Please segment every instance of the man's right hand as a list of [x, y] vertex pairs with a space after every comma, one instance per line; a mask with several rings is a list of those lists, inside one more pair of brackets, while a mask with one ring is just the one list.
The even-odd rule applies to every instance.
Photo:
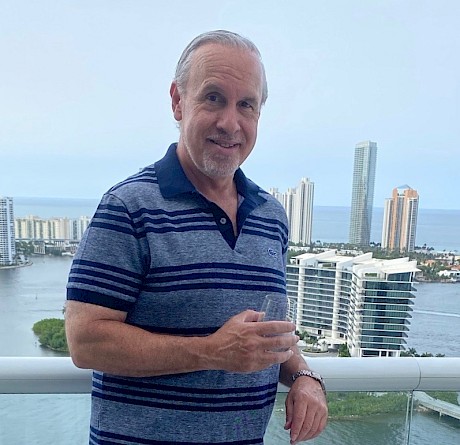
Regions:
[[299, 339], [294, 333], [295, 327], [293, 323], [285, 321], [259, 321], [263, 314], [251, 310], [247, 310], [232, 317], [218, 330], [208, 337], [209, 343], [209, 349], [210, 369], [220, 369], [232, 372], [252, 372], [261, 370], [278, 363], [282, 363], [290, 359], [293, 353], [291, 349]]

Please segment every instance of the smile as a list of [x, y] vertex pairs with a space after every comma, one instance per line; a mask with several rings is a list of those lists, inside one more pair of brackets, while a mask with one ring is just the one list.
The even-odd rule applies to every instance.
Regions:
[[240, 143], [230, 143], [222, 141], [211, 139], [209, 139], [211, 142], [224, 148], [234, 148], [240, 145]]

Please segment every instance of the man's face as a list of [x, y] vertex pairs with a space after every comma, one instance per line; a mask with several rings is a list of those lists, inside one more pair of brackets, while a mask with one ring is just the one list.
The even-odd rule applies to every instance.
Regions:
[[249, 51], [215, 44], [206, 44], [196, 50], [192, 58], [192, 63], [186, 88], [180, 94], [174, 82], [171, 88], [172, 104], [175, 118], [180, 124], [181, 133], [178, 148], [178, 156], [186, 171], [190, 171], [199, 176], [204, 175], [210, 178], [231, 177], [252, 151], [256, 140], [258, 120], [260, 113], [262, 93], [262, 68], [257, 56]]

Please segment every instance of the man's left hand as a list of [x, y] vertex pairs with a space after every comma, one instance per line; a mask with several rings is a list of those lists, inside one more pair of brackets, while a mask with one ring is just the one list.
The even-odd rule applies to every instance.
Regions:
[[286, 399], [286, 423], [284, 428], [290, 431], [291, 444], [295, 444], [299, 442], [311, 439], [319, 435], [326, 426], [328, 415], [328, 411], [326, 398], [319, 383], [310, 377], [299, 377], [292, 385]]

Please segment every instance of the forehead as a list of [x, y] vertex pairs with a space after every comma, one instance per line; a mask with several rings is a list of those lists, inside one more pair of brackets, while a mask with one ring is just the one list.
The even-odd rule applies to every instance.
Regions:
[[189, 83], [193, 84], [193, 88], [199, 88], [211, 83], [216, 83], [224, 87], [235, 87], [244, 88], [251, 91], [260, 99], [262, 94], [263, 76], [262, 66], [257, 54], [247, 49], [217, 44], [207, 44], [198, 48], [194, 53], [192, 57], [189, 79]]

